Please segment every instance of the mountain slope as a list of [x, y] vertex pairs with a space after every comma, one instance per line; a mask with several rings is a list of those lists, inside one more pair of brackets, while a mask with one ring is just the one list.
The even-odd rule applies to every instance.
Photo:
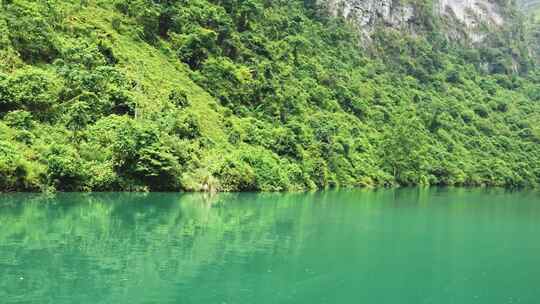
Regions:
[[[347, 21], [326, 15], [314, 1], [211, 0], [161, 1], [130, 0], [106, 1], [47, 1], [14, 0], [1, 2], [0, 32], [0, 191], [41, 190], [81, 191], [134, 190], [169, 191], [173, 190], [270, 191], [299, 190], [337, 186], [436, 185], [534, 186], [540, 181], [540, 116], [537, 70], [524, 60], [519, 74], [514, 71], [518, 47], [496, 43], [479, 49], [452, 43], [435, 23], [420, 35], [407, 33], [389, 25], [370, 33], [370, 48], [358, 48], [362, 41]], [[427, 15], [422, 22], [439, 22]]]

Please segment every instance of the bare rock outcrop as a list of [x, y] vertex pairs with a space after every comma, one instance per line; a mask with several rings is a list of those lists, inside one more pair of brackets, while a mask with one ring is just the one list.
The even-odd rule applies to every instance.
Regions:
[[433, 17], [445, 20], [447, 33], [450, 38], [460, 39], [467, 38], [474, 42], [482, 41], [486, 30], [504, 26], [505, 22], [504, 11], [506, 2], [499, 0], [435, 0], [432, 7], [425, 7], [425, 2], [416, 0], [320, 0], [321, 4], [334, 16], [342, 16], [353, 22], [364, 37], [368, 38], [370, 33], [379, 26], [384, 26], [406, 31], [412, 34], [422, 30], [425, 25], [421, 20], [426, 17], [426, 10], [431, 11]]

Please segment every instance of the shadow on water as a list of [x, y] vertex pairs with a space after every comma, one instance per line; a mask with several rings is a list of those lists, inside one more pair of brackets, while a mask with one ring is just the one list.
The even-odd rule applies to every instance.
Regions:
[[[364, 301], [382, 303], [394, 303], [405, 298], [412, 303], [491, 303], [499, 297], [507, 295], [524, 300], [540, 297], [538, 291], [515, 284], [516, 280], [539, 281], [540, 270], [531, 270], [531, 265], [538, 265], [540, 246], [534, 239], [539, 233], [540, 206], [539, 193], [534, 191], [508, 191], [500, 189], [406, 188], [390, 190], [342, 190], [308, 193], [276, 194], [241, 193], [236, 194], [108, 193], [85, 194], [65, 193], [48, 196], [29, 194], [8, 194], [0, 196], [0, 299], [5, 303], [251, 303], [340, 303]], [[496, 286], [504, 289], [493, 291]]]

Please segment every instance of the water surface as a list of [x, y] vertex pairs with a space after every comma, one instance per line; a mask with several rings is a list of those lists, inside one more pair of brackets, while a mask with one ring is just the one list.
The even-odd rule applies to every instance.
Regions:
[[0, 303], [116, 303], [294, 303], [298, 304], [329, 303], [414, 303], [459, 304], [540, 303], [540, 193], [532, 191], [445, 189], [401, 189], [375, 191], [355, 190], [294, 194], [221, 194], [213, 196], [197, 194], [62, 194], [51, 196], [16, 194], [0, 195]]

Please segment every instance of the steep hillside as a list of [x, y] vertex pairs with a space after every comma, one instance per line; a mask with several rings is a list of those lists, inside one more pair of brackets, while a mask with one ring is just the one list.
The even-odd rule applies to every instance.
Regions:
[[[147, 0], [52, 0], [46, 1], [2, 0], [0, 18], [0, 191], [31, 190], [89, 191], [128, 190], [169, 191], [173, 190], [270, 191], [298, 190], [342, 186], [447, 185], [535, 186], [540, 182], [540, 97], [539, 76], [522, 48], [519, 22], [509, 31], [491, 31], [499, 38], [475, 47], [444, 34], [454, 23], [437, 18], [430, 9], [414, 18], [420, 30], [408, 31], [390, 22], [358, 36], [358, 27], [340, 14], [329, 15], [318, 1], [208, 0], [153, 1]], [[419, 3], [417, 8], [433, 7], [432, 2]], [[369, 48], [364, 42], [369, 34]]]

